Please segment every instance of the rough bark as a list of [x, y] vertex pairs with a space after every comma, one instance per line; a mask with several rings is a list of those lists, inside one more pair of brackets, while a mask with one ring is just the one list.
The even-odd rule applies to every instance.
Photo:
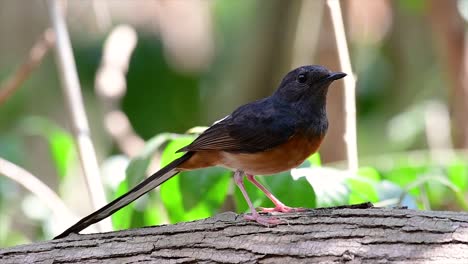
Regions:
[[425, 211], [401, 209], [384, 209], [380, 208], [358, 209], [320, 209], [299, 213], [277, 215], [288, 223], [268, 228], [243, 220], [242, 216], [228, 212], [207, 219], [191, 222], [106, 233], [85, 235], [73, 235], [63, 239], [42, 242], [0, 250], [0, 263], [132, 263], [136, 262], [153, 263], [208, 263], [212, 262], [229, 263], [429, 263], [468, 263], [468, 213]]

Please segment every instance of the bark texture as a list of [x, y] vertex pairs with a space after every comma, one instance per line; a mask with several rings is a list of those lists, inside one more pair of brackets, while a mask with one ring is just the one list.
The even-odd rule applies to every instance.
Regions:
[[276, 216], [288, 222], [275, 227], [264, 227], [254, 223], [244, 221], [242, 217], [234, 213], [224, 213], [211, 218], [192, 222], [106, 233], [85, 235], [73, 235], [63, 239], [42, 242], [0, 250], [0, 263], [191, 263], [338, 263], [468, 263], [468, 213], [425, 211], [374, 208], [364, 209], [318, 209], [301, 213], [283, 214]]

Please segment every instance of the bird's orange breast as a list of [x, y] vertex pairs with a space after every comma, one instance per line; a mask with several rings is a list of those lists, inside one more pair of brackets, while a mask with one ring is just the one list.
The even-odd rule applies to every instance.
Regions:
[[323, 136], [313, 137], [307, 137], [299, 134], [292, 137], [285, 143], [266, 151], [255, 153], [237, 153], [221, 151], [199, 151], [194, 154], [192, 158], [180, 166], [179, 169], [184, 170], [189, 170], [212, 166], [221, 166], [235, 170], [243, 170], [246, 174], [259, 175], [265, 175], [272, 174], [288, 170], [298, 166], [308, 157], [317, 151], [323, 139]]
[[307, 157], [316, 152], [322, 141], [323, 137], [309, 138], [299, 135], [295, 135], [285, 143], [281, 145], [266, 151], [257, 153], [233, 153], [225, 152], [221, 153], [222, 158], [222, 164], [220, 165], [230, 168], [243, 170], [246, 174], [259, 175], [263, 175], [272, 174], [288, 170], [299, 166]]

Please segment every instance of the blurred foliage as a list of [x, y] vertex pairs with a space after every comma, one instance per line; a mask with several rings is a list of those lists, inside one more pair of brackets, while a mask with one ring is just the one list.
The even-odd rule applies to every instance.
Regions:
[[200, 76], [179, 73], [171, 69], [164, 58], [162, 52], [161, 42], [154, 38], [144, 36], [140, 35], [138, 45], [133, 55], [127, 76], [128, 91], [124, 99], [122, 107], [125, 112], [128, 116], [133, 126], [138, 134], [147, 139], [157, 133], [163, 132], [162, 127], [166, 131], [183, 132], [189, 127], [195, 126], [199, 124], [199, 116], [200, 102], [199, 98]]
[[[187, 172], [183, 172], [169, 180], [161, 186], [160, 190], [161, 200], [168, 213], [169, 221], [174, 222], [187, 221], [207, 217], [217, 213], [225, 200], [227, 194], [230, 176], [230, 172], [217, 168], [208, 168], [199, 172], [193, 171]], [[161, 162], [163, 166], [181, 155], [183, 153], [174, 153], [179, 149], [191, 142], [193, 140], [192, 136], [175, 140], [168, 144], [162, 156]]]
[[60, 177], [64, 177], [67, 175], [67, 171], [70, 167], [73, 161], [76, 160], [74, 144], [72, 136], [66, 131], [47, 119], [42, 117], [34, 116], [30, 116], [22, 120], [21, 130], [25, 135], [42, 137], [48, 144], [51, 156], [54, 162], [55, 168], [57, 169], [57, 173]]

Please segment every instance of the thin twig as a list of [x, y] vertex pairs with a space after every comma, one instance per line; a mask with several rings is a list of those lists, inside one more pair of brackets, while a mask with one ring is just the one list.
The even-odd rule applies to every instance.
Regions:
[[21, 185], [28, 190], [42, 201], [53, 213], [60, 224], [67, 225], [74, 222], [77, 218], [69, 209], [63, 202], [56, 193], [35, 176], [29, 172], [22, 168], [4, 159], [0, 158], [0, 174], [5, 176], [11, 179]]
[[[90, 132], [82, 98], [81, 90], [69, 36], [60, 4], [57, 0], [48, 0], [48, 6], [54, 30], [56, 34], [57, 41], [56, 45], [57, 63], [59, 67], [63, 90], [66, 99], [69, 112], [71, 116], [71, 122], [73, 130], [73, 135], [77, 144], [81, 162], [87, 184], [88, 192], [92, 202], [93, 208], [97, 209], [106, 204], [106, 199], [102, 183], [94, 146], [90, 137]], [[99, 224], [100, 231], [107, 231], [113, 229], [109, 218]]]
[[3, 82], [0, 86], [0, 105], [2, 105], [16, 90], [20, 88], [22, 83], [26, 80], [33, 71], [35, 69], [39, 66], [43, 59], [55, 42], [55, 37], [53, 32], [51, 29], [47, 29], [41, 36], [38, 41], [34, 44], [29, 53], [29, 57], [27, 59], [16, 71], [12, 76]]
[[331, 15], [335, 36], [336, 43], [341, 69], [349, 75], [344, 79], [345, 95], [346, 127], [345, 138], [347, 149], [347, 153], [348, 169], [353, 172], [356, 172], [358, 168], [357, 134], [356, 133], [356, 116], [355, 93], [356, 80], [352, 70], [348, 46], [347, 44], [341, 9], [339, 0], [327, 0]]

